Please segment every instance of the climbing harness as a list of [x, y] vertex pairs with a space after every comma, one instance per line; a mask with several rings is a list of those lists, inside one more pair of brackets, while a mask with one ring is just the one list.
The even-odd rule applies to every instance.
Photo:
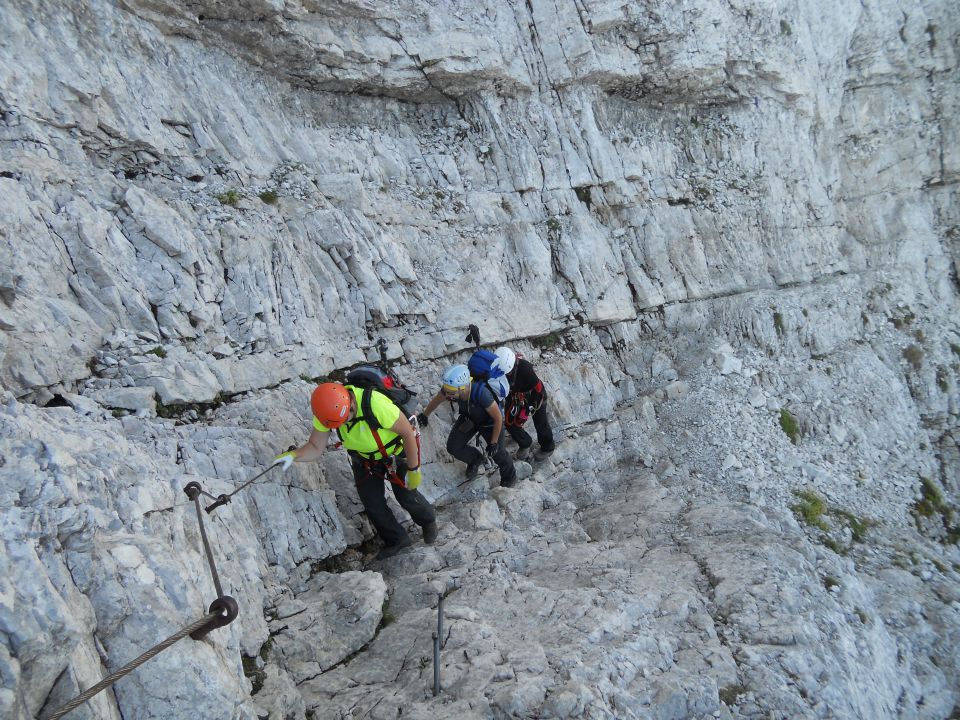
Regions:
[[[353, 451], [347, 451], [353, 456], [368, 470], [379, 470], [380, 466], [386, 465], [386, 477], [393, 484], [406, 488], [406, 482], [400, 478], [397, 469], [397, 455], [388, 453], [377, 431], [371, 426], [372, 434], [377, 444], [381, 458], [367, 458]], [[415, 467], [419, 467], [422, 461], [421, 452], [421, 435], [417, 418], [415, 414], [407, 418], [414, 430], [416, 440], [417, 456], [417, 463]], [[334, 448], [340, 447], [343, 442], [334, 443]]]
[[524, 425], [528, 419], [534, 416], [539, 410], [543, 404], [545, 397], [541, 394], [539, 399], [536, 403], [530, 402], [525, 393], [521, 392], [509, 395], [505, 412], [505, 425], [512, 427], [520, 427]]
[[271, 466], [229, 495], [222, 495], [216, 498], [204, 491], [198, 482], [192, 481], [182, 489], [191, 502], [195, 505], [203, 547], [209, 566], [217, 597], [210, 605], [205, 616], [162, 641], [82, 693], [49, 716], [45, 720], [57, 720], [89, 700], [97, 694], [180, 640], [188, 636], [195, 640], [200, 640], [213, 630], [230, 624], [239, 615], [239, 606], [235, 599], [224, 593], [204, 525], [200, 501], [201, 494], [217, 501], [205, 509], [207, 513], [220, 506], [229, 502], [230, 497], [269, 471]]
[[512, 427], [519, 427], [526, 423], [529, 416], [529, 409], [527, 405], [525, 393], [520, 392], [516, 392], [508, 398], [505, 414], [505, 425]]

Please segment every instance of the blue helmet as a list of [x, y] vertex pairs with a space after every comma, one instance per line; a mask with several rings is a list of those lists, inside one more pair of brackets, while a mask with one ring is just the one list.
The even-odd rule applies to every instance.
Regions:
[[470, 374], [466, 365], [460, 364], [449, 366], [442, 375], [442, 385], [451, 389], [459, 389], [470, 385]]

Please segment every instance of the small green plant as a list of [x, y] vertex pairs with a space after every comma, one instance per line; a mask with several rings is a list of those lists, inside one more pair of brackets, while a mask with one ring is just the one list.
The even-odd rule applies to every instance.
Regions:
[[846, 555], [848, 552], [848, 548], [844, 547], [841, 543], [829, 537], [823, 537], [823, 545], [839, 555]]
[[591, 208], [591, 198], [589, 186], [573, 187], [577, 199], [586, 206], [589, 211]]
[[810, 316], [809, 315], [808, 309], [804, 308], [801, 311], [803, 316], [806, 317]]
[[938, 516], [943, 527], [943, 534], [938, 537], [943, 542], [950, 544], [960, 543], [960, 524], [955, 521], [955, 511], [946, 501], [941, 491], [931, 479], [921, 476], [921, 498], [913, 504], [913, 509], [917, 523], [918, 529], [922, 529], [920, 522], [921, 518], [933, 518]]
[[840, 519], [850, 528], [853, 541], [858, 542], [864, 542], [868, 530], [876, 524], [872, 519], [859, 517], [848, 511], [834, 508], [830, 508], [830, 514]]
[[781, 35], [790, 36], [792, 33], [792, 28], [789, 22], [784, 19], [780, 19], [780, 31]]
[[889, 322], [893, 324], [895, 328], [902, 329], [914, 321], [915, 315], [908, 310], [904, 315], [888, 318]]
[[950, 343], [950, 348], [953, 353], [959, 357], [960, 357], [960, 345], [959, 345], [955, 343]]
[[916, 370], [920, 370], [922, 366], [923, 356], [923, 351], [917, 344], [912, 344], [903, 350], [903, 356], [912, 366]]
[[816, 527], [827, 532], [830, 528], [823, 516], [827, 509], [825, 500], [815, 492], [810, 490], [800, 490], [793, 493], [798, 498], [798, 502], [790, 506], [790, 508], [800, 520], [811, 526]]
[[225, 205], [236, 206], [240, 200], [240, 196], [237, 190], [233, 189], [229, 189], [216, 195], [216, 198], [220, 203]]
[[828, 591], [835, 587], [839, 587], [840, 585], [839, 581], [835, 578], [828, 575], [824, 577], [823, 582], [824, 586]]
[[719, 689], [719, 698], [722, 703], [729, 707], [734, 706], [738, 697], [747, 692], [748, 689], [742, 684], [735, 684]]
[[949, 380], [949, 375], [947, 369], [941, 366], [937, 368], [936, 378], [937, 384], [940, 390], [945, 393], [949, 392], [950, 387]]
[[784, 432], [795, 445], [799, 444], [801, 434], [798, 423], [791, 413], [785, 408], [780, 409], [780, 426]]
[[273, 189], [269, 189], [264, 191], [259, 194], [260, 199], [265, 203], [270, 205], [274, 205], [279, 201], [279, 196]]
[[946, 508], [943, 496], [939, 489], [931, 479], [921, 476], [921, 499], [914, 504], [914, 508], [917, 513], [925, 517], [930, 517], [943, 512]]
[[156, 402], [156, 413], [161, 418], [183, 420], [184, 416], [191, 412], [196, 413], [197, 416], [203, 416], [208, 410], [212, 411], [217, 409], [230, 399], [230, 396], [222, 392], [218, 392], [210, 401], [206, 402], [184, 403], [175, 403], [166, 405], [158, 399]]
[[547, 228], [551, 231], [555, 232], [560, 230], [561, 226], [560, 221], [556, 218], [551, 217], [546, 221]]
[[561, 334], [554, 332], [552, 332], [544, 336], [537, 338], [532, 338], [531, 343], [542, 350], [549, 350], [557, 346], [561, 340]]
[[854, 611], [861, 623], [865, 625], [869, 623], [869, 617], [867, 613], [863, 610], [857, 606]]
[[145, 352], [145, 354], [152, 354], [162, 359], [168, 357], [166, 352], [161, 346], [157, 346]]
[[383, 628], [395, 622], [396, 618], [389, 610], [389, 600], [385, 599], [382, 604], [381, 613], [382, 617], [381, 619], [380, 628]]
[[784, 334], [785, 330], [782, 314], [778, 312], [774, 312], [773, 318], [774, 324], [777, 333], [781, 338]]
[[241, 660], [244, 674], [251, 682], [252, 688], [251, 695], [256, 695], [262, 688], [266, 679], [266, 672], [257, 668], [256, 658], [247, 656], [241, 654]]

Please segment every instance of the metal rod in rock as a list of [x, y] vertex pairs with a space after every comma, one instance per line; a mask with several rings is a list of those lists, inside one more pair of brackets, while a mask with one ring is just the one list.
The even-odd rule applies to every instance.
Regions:
[[434, 673], [433, 696], [436, 697], [440, 692], [440, 642], [439, 637], [436, 631], [432, 632], [433, 645], [434, 667]]
[[443, 613], [444, 593], [438, 593], [438, 624], [437, 633], [440, 639], [441, 647], [445, 644], [444, 638], [443, 623], [444, 617]]

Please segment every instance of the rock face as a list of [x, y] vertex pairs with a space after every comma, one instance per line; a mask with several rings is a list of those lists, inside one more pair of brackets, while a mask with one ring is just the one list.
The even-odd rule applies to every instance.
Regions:
[[[330, 0], [93, 0], [83, 3], [11, 0], [0, 7], [0, 488], [0, 715], [21, 720], [47, 716], [86, 688], [205, 614], [215, 595], [195, 509], [181, 491], [192, 480], [213, 498], [238, 488], [309, 431], [309, 394], [315, 380], [384, 354], [424, 400], [444, 366], [467, 357], [466, 325], [478, 323], [484, 343], [520, 349], [546, 381], [559, 447], [545, 462], [519, 462], [516, 488], [495, 488], [495, 475], [468, 482], [444, 448], [451, 417], [441, 409], [424, 432], [424, 491], [439, 507], [440, 539], [379, 563], [344, 454], [259, 479], [203, 518], [223, 588], [241, 606], [238, 620], [198, 641], [183, 639], [69, 715], [78, 718], [583, 718], [954, 717], [960, 704], [960, 479], [960, 348], [957, 75], [960, 15], [953, 2], [477, 2]], [[440, 695], [433, 698], [432, 638], [439, 595], [446, 596]]]

